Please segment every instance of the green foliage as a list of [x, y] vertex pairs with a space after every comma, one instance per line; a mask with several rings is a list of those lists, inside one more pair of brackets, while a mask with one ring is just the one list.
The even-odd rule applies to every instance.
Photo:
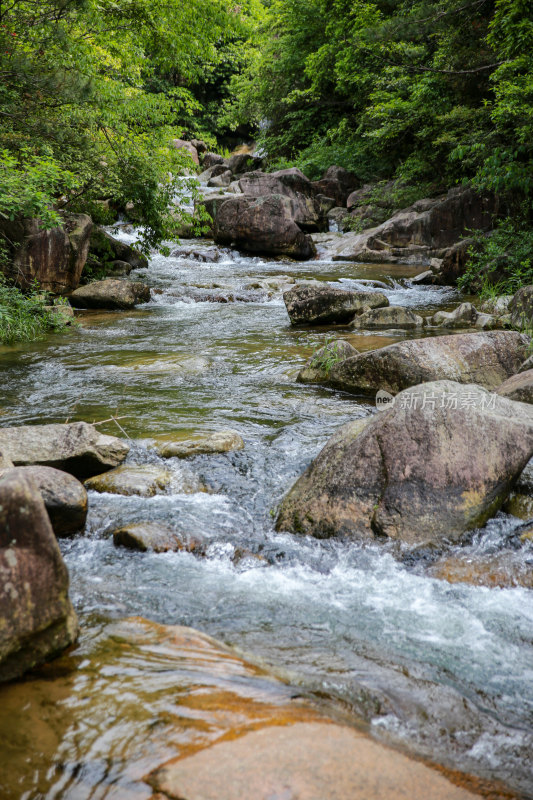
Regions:
[[138, 209], [144, 232], [142, 244], [144, 250], [174, 236], [178, 227], [176, 209], [170, 209], [170, 200], [188, 190], [175, 176], [194, 166], [188, 155], [170, 145], [172, 139], [203, 133], [206, 111], [193, 92], [200, 85], [224, 83], [234, 68], [235, 49], [247, 34], [257, 0], [246, 0], [237, 5], [229, 0], [87, 0], [14, 0], [0, 6], [0, 215], [10, 218], [17, 215], [38, 216], [47, 227], [56, 223], [58, 208], [95, 208], [94, 204], [106, 199], [117, 208], [133, 201]]
[[310, 367], [314, 369], [324, 371], [327, 376], [334, 365], [338, 363], [342, 360], [342, 356], [339, 345], [340, 345], [340, 340], [332, 340], [326, 336], [322, 344], [317, 344], [314, 349], [312, 358], [310, 362]]
[[533, 18], [528, 0], [374, 0], [272, 0], [255, 37], [250, 40], [247, 71], [233, 78], [236, 98], [225, 110], [234, 125], [250, 118], [261, 124], [260, 139], [273, 165], [296, 163], [313, 179], [334, 162], [351, 169], [364, 181], [400, 178], [407, 184], [425, 184], [437, 190], [468, 179], [480, 188], [531, 199], [533, 192]]
[[484, 299], [500, 295], [513, 295], [521, 286], [533, 284], [533, 230], [525, 226], [521, 217], [504, 218], [490, 237], [477, 232], [474, 236], [474, 243], [469, 249], [469, 259], [466, 272], [458, 281], [459, 289], [472, 293], [479, 293]]
[[2, 275], [0, 275], [0, 343], [9, 344], [19, 341], [29, 341], [39, 338], [52, 330], [56, 332], [63, 330], [71, 321], [59, 311], [60, 301], [54, 306], [50, 305], [51, 301], [46, 294], [40, 293], [36, 290], [27, 294], [22, 293], [18, 288], [8, 285]]

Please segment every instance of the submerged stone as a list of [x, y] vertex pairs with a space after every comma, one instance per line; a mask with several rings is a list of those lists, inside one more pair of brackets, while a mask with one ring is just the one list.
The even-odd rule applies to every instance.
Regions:
[[87, 489], [98, 492], [125, 495], [135, 495], [147, 498], [166, 491], [170, 485], [172, 477], [169, 472], [158, 467], [126, 465], [94, 477], [86, 481], [85, 485]]

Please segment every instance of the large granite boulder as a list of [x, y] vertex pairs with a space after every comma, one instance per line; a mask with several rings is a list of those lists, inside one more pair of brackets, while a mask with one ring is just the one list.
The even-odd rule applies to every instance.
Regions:
[[263, 159], [259, 156], [248, 153], [236, 153], [228, 158], [228, 169], [234, 174], [240, 174], [259, 169]]
[[278, 195], [285, 196], [290, 201], [291, 213], [292, 218], [303, 231], [311, 232], [319, 230], [322, 222], [320, 210], [315, 199], [316, 192], [311, 182], [298, 168], [292, 168], [271, 173], [256, 171], [245, 174], [239, 181], [240, 187], [245, 196], [257, 198]]
[[11, 221], [0, 219], [0, 240], [7, 242], [12, 266], [9, 272], [19, 286], [24, 289], [31, 288], [36, 281], [42, 290], [58, 294], [68, 293], [78, 287], [83, 268], [88, 256], [91, 232], [93, 225], [91, 218], [84, 214], [63, 214], [63, 225], [47, 230], [42, 229], [38, 219], [27, 219]]
[[498, 510], [533, 453], [533, 411], [529, 406], [502, 398], [474, 385], [465, 385], [450, 381], [438, 381], [420, 385], [399, 394], [392, 404], [366, 421], [357, 420], [342, 427], [332, 438], [283, 500], [276, 525], [277, 529], [324, 538], [338, 536], [366, 539], [394, 539], [413, 545], [440, 545], [458, 540], [465, 531], [481, 526]]
[[252, 197], [233, 195], [217, 208], [214, 223], [214, 238], [217, 243], [234, 246], [247, 251], [275, 255], [285, 255], [297, 259], [308, 259], [316, 254], [316, 249], [310, 237], [301, 230], [294, 220], [291, 202], [288, 198], [280, 194], [272, 194], [268, 196]]
[[100, 281], [96, 281], [80, 287], [69, 295], [69, 302], [74, 308], [83, 309], [113, 309], [128, 310], [139, 304], [148, 302], [150, 298], [150, 290], [148, 286], [142, 283], [115, 279], [107, 279]]
[[36, 465], [48, 466], [68, 472], [82, 480], [117, 466], [123, 462], [129, 451], [129, 447], [123, 440], [100, 433], [96, 427], [84, 422], [77, 422], [66, 424], [34, 425], [0, 428], [0, 451], [17, 466]]
[[0, 681], [13, 680], [28, 670], [50, 658], [75, 641], [77, 634], [77, 620], [68, 595], [68, 575], [40, 493], [30, 479], [17, 470], [5, 472], [0, 481]]
[[458, 242], [469, 229], [487, 230], [491, 229], [495, 215], [498, 211], [498, 199], [493, 195], [478, 195], [468, 188], [451, 189], [447, 195], [437, 198], [419, 200], [411, 206], [398, 212], [380, 225], [359, 234], [347, 234], [332, 254], [333, 260], [349, 260], [388, 263], [428, 264], [432, 256], [444, 256], [447, 250]]
[[82, 530], [86, 521], [88, 506], [87, 493], [82, 483], [71, 474], [51, 467], [41, 466], [16, 467], [16, 472], [30, 479], [41, 494], [55, 535], [59, 537], [70, 536]]
[[527, 352], [529, 337], [514, 331], [491, 331], [459, 334], [412, 340], [397, 343], [347, 359], [332, 368], [330, 375], [330, 384], [339, 389], [358, 394], [373, 394], [381, 389], [393, 393], [424, 382], [445, 379], [452, 380], [462, 383], [474, 383], [493, 390], [509, 377], [517, 372]]
[[318, 325], [348, 322], [354, 318], [356, 314], [370, 308], [377, 308], [388, 306], [389, 302], [384, 294], [377, 292], [352, 291], [335, 288], [327, 284], [319, 285], [298, 284], [282, 294], [292, 324]]

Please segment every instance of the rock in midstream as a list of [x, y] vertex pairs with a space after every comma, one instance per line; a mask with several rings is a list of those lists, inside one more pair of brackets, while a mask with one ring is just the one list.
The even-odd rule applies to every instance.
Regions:
[[380, 390], [395, 393], [424, 382], [444, 379], [465, 383], [474, 383], [489, 389], [494, 389], [518, 370], [525, 357], [530, 340], [528, 336], [514, 331], [493, 331], [459, 334], [421, 339], [414, 339], [397, 343], [347, 359], [332, 367], [328, 383], [333, 387], [357, 394], [373, 394]]
[[498, 510], [533, 453], [533, 411], [530, 406], [505, 399], [474, 385], [464, 385], [447, 380], [420, 385], [399, 394], [388, 408], [365, 420], [357, 420], [342, 427], [330, 440], [283, 500], [276, 525], [277, 530], [326, 538], [334, 536], [373, 540], [394, 539], [413, 545], [440, 545], [458, 540], [465, 531], [481, 526]]
[[326, 284], [298, 284], [283, 294], [283, 298], [292, 324], [320, 325], [330, 323], [343, 323], [351, 321], [357, 314], [368, 309], [388, 306], [389, 302], [384, 294], [377, 292], [353, 291], [339, 289]]

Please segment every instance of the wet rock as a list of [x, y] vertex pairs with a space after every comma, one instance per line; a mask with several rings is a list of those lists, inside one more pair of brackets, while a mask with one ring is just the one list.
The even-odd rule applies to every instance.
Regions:
[[150, 290], [148, 286], [142, 283], [109, 279], [93, 282], [79, 288], [69, 295], [69, 301], [74, 308], [87, 309], [95, 308], [112, 309], [130, 309], [139, 304], [148, 302], [150, 298]]
[[11, 470], [0, 477], [0, 641], [0, 681], [12, 680], [37, 665], [54, 656], [75, 641], [77, 634], [77, 620], [68, 596], [68, 575], [40, 493], [30, 479], [18, 470]]
[[533, 454], [533, 411], [530, 407], [487, 392], [478, 386], [440, 381], [417, 386], [400, 394], [386, 409], [372, 417], [363, 427], [361, 421], [343, 426], [328, 443], [283, 500], [275, 529], [324, 538], [335, 536], [362, 539], [396, 539], [411, 545], [438, 545], [459, 539], [465, 531], [481, 526], [501, 507], [518, 476]]
[[521, 365], [518, 371], [518, 373], [520, 373], [533, 369], [533, 355], [530, 355]]
[[515, 485], [515, 491], [519, 493], [533, 495], [533, 459], [526, 466], [519, 477]]
[[0, 449], [16, 466], [37, 465], [47, 466], [62, 470], [82, 479], [98, 474], [104, 470], [116, 467], [123, 462], [129, 451], [129, 447], [123, 440], [100, 433], [96, 427], [84, 422], [65, 424], [34, 425], [0, 428]]
[[326, 284], [321, 284], [308, 285], [300, 283], [283, 294], [283, 298], [292, 324], [323, 325], [321, 324], [350, 322], [356, 314], [368, 308], [376, 308], [387, 306], [389, 302], [385, 295], [377, 292], [361, 292], [338, 289]]
[[531, 329], [533, 326], [533, 285], [523, 287], [516, 292], [509, 303], [508, 310], [511, 316], [511, 322], [514, 327], [518, 329]]
[[479, 330], [490, 330], [501, 329], [505, 326], [502, 323], [503, 319], [494, 315], [485, 313], [480, 313], [478, 312], [475, 320], [474, 327]]
[[193, 247], [180, 247], [175, 249], [171, 252], [171, 256], [196, 260], [203, 263], [215, 263], [221, 260], [223, 253], [220, 248], [214, 246], [212, 247], [203, 248]]
[[529, 589], [533, 588], [533, 571], [530, 564], [524, 562], [522, 552], [505, 552], [487, 556], [477, 555], [473, 556], [461, 555], [448, 556], [438, 560], [429, 570], [429, 574], [433, 577], [453, 583], [464, 583], [492, 588], [512, 588], [521, 586]]
[[84, 214], [64, 214], [62, 225], [46, 230], [40, 227], [39, 219], [28, 219], [11, 221], [1, 218], [0, 223], [0, 233], [8, 244], [10, 266], [8, 270], [10, 275], [22, 289], [32, 288], [36, 280], [42, 290], [58, 294], [64, 294], [77, 288], [89, 251], [89, 245], [93, 224], [91, 218]]
[[331, 368], [335, 364], [350, 357], [358, 355], [358, 351], [350, 344], [344, 340], [340, 339], [329, 343], [317, 350], [299, 373], [297, 377], [297, 382], [313, 384], [327, 382]]
[[109, 493], [129, 496], [134, 495], [142, 497], [152, 497], [167, 490], [171, 482], [171, 474], [166, 470], [152, 466], [141, 466], [125, 465], [100, 475], [94, 476], [85, 482], [86, 489], [102, 493]]
[[441, 311], [436, 312], [430, 320], [430, 324], [438, 327], [449, 328], [462, 328], [469, 327], [475, 324], [477, 319], [478, 313], [474, 306], [470, 303], [466, 302], [461, 304], [451, 312]]
[[330, 231], [337, 231], [344, 232], [350, 228], [348, 227], [350, 219], [346, 208], [338, 207], [334, 207], [327, 211], [327, 217], [328, 227]]
[[102, 227], [94, 226], [91, 233], [89, 252], [93, 256], [99, 261], [106, 264], [117, 260], [127, 262], [133, 268], [146, 268], [148, 265], [148, 259], [144, 255], [134, 248], [120, 241], [108, 233]]
[[512, 400], [528, 403], [533, 403], [533, 367], [509, 378], [496, 389], [497, 393]]
[[527, 520], [533, 520], [533, 496], [526, 494], [522, 494], [518, 492], [513, 492], [506, 501], [503, 506], [503, 511], [520, 519]]
[[276, 255], [285, 255], [297, 259], [307, 259], [316, 254], [316, 249], [310, 237], [303, 233], [294, 220], [290, 199], [278, 194], [274, 194], [267, 197], [251, 197], [232, 195], [216, 209], [214, 227], [214, 238], [217, 243], [226, 244], [248, 251]]
[[143, 552], [152, 551], [157, 553], [182, 551], [193, 552], [199, 555], [205, 552], [206, 542], [202, 537], [179, 534], [167, 526], [157, 523], [151, 523], [147, 522], [128, 525], [114, 531], [112, 535], [115, 546], [120, 546]]
[[388, 306], [390, 307], [369, 309], [358, 316], [350, 323], [351, 327], [370, 330], [375, 329], [398, 329], [409, 330], [423, 327], [425, 321], [422, 317], [403, 307]]
[[155, 448], [159, 455], [164, 458], [169, 458], [173, 457], [184, 458], [199, 455], [223, 453], [236, 450], [240, 450], [244, 448], [244, 441], [238, 432], [230, 429], [216, 432], [212, 434], [187, 439], [157, 442]]
[[381, 389], [394, 393], [423, 382], [444, 379], [453, 380], [462, 383], [475, 383], [490, 389], [494, 389], [516, 372], [526, 353], [529, 342], [528, 337], [513, 331], [496, 331], [459, 334], [401, 342], [353, 357], [333, 367], [330, 374], [330, 385], [353, 393], [372, 394]]
[[252, 198], [268, 198], [273, 195], [278, 196], [284, 196], [289, 202], [290, 216], [297, 225], [306, 232], [318, 231], [322, 221], [320, 211], [315, 199], [315, 190], [311, 182], [297, 167], [266, 174], [260, 171], [251, 172], [243, 176], [240, 180], [240, 187], [245, 196]]
[[29, 466], [27, 467], [20, 467], [15, 470], [31, 480], [42, 496], [55, 535], [59, 537], [70, 536], [82, 530], [85, 524], [88, 506], [87, 501], [87, 493], [82, 483], [69, 473], [51, 467], [37, 466]]
[[300, 800], [400, 800], [408, 797], [413, 800], [474, 800], [474, 795], [460, 787], [450, 784], [446, 778], [419, 762], [410, 761], [404, 754], [390, 750], [385, 752], [382, 746], [352, 728], [316, 721], [283, 726], [263, 727], [231, 740], [217, 742], [208, 748], [171, 762], [153, 774], [148, 780], [154, 788], [173, 800]]

